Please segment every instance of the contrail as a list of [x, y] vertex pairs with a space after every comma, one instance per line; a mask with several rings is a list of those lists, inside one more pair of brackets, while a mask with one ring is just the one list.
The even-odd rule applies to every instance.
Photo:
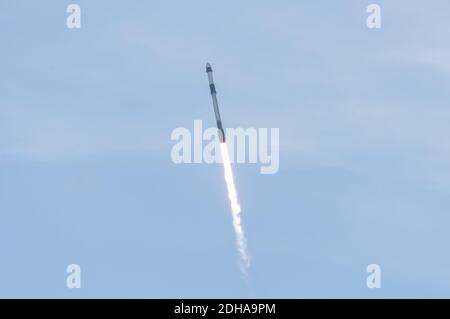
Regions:
[[221, 121], [213, 75], [212, 66], [207, 62], [206, 68], [213, 104], [216, 120], [216, 122], [219, 134], [221, 154], [224, 167], [224, 174], [227, 187], [229, 200], [231, 205], [233, 226], [236, 237], [236, 241], [240, 259], [240, 267], [242, 272], [246, 277], [250, 264], [250, 259], [247, 250], [247, 245], [241, 221], [241, 211], [239, 203], [231, 166], [231, 163], [228, 151], [228, 147], [225, 140], [225, 135]]

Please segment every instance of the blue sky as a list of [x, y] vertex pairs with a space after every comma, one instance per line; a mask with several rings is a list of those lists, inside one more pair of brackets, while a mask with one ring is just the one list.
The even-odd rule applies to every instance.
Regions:
[[[280, 298], [337, 297], [450, 297], [450, 258], [446, 249], [450, 240], [450, 135], [448, 102], [450, 98], [449, 1], [338, 1], [177, 1], [73, 1], [81, 6], [82, 29], [69, 31], [65, 26], [67, 1], [1, 1], [0, 6], [0, 33], [2, 40], [0, 91], [0, 297], [209, 297], [269, 297]], [[247, 287], [239, 274], [230, 211], [221, 165], [176, 165], [170, 160], [171, 132], [175, 127], [192, 127], [195, 119], [202, 119], [206, 125], [215, 125], [204, 66], [207, 61], [213, 64], [224, 127], [280, 127], [280, 171], [274, 175], [259, 175], [259, 164], [237, 164], [234, 170], [252, 262]], [[370, 31], [366, 26], [366, 6], [373, 2], [382, 6], [382, 29]], [[366, 289], [366, 265], [377, 262], [382, 267], [382, 289]], [[78, 263], [82, 270], [82, 288], [69, 290], [65, 285], [67, 264]]]

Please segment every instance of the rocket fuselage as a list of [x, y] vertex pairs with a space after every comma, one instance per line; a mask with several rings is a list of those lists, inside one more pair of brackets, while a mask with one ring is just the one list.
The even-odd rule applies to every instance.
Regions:
[[206, 65], [206, 70], [208, 77], [209, 85], [212, 98], [217, 127], [219, 132], [219, 138], [221, 143], [225, 143], [225, 134], [223, 128], [219, 110], [217, 96], [213, 76], [213, 71], [210, 64], [208, 62]]

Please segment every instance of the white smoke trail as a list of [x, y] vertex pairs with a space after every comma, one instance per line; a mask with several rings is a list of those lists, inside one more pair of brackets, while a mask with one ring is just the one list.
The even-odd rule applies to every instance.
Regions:
[[237, 192], [235, 186], [227, 144], [225, 143], [220, 143], [221, 152], [224, 168], [224, 172], [230, 203], [231, 203], [233, 227], [235, 232], [237, 245], [240, 257], [240, 264], [241, 270], [245, 276], [250, 266], [250, 259], [247, 252], [247, 245], [246, 240], [241, 222], [241, 211], [240, 206], [238, 201]]

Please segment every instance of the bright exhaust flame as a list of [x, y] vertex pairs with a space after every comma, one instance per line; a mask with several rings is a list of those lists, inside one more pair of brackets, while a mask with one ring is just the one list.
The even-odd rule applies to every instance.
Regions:
[[230, 159], [228, 151], [227, 143], [220, 143], [222, 159], [224, 167], [224, 171], [225, 179], [232, 211], [232, 217], [233, 227], [235, 232], [237, 245], [240, 257], [240, 264], [241, 270], [246, 276], [247, 271], [250, 266], [250, 259], [247, 253], [247, 247], [246, 240], [241, 222], [241, 212], [240, 205], [238, 201], [237, 193], [232, 172]]

